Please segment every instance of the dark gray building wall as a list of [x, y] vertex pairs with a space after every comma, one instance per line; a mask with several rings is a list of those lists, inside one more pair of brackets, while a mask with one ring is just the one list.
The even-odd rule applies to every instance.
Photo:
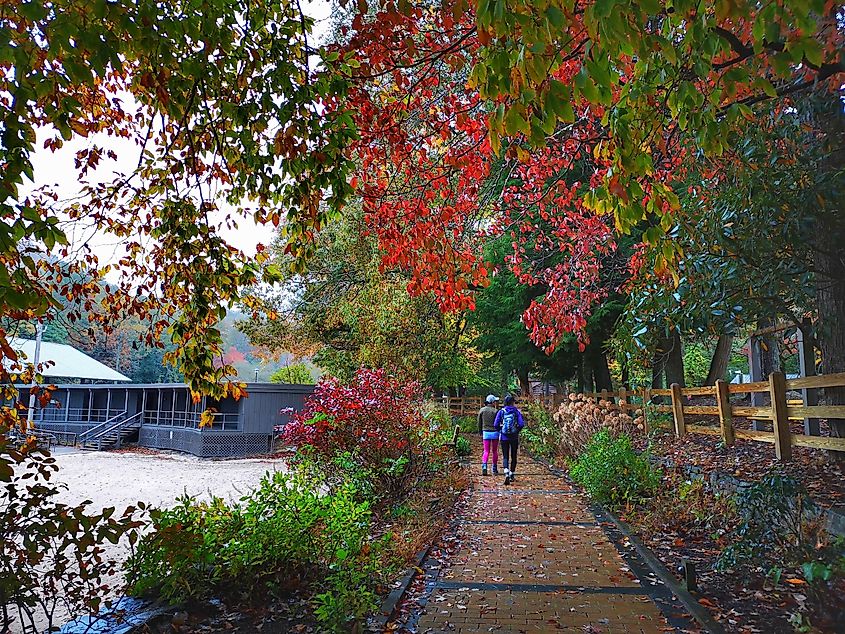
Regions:
[[96, 426], [105, 419], [107, 407], [110, 416], [125, 410], [130, 417], [144, 409], [144, 420], [139, 435], [139, 444], [148, 447], [181, 451], [200, 456], [219, 457], [264, 453], [271, 449], [274, 427], [286, 424], [291, 416], [287, 409], [300, 410], [314, 389], [312, 385], [252, 384], [246, 386], [248, 396], [239, 400], [225, 399], [219, 402], [208, 399], [205, 406], [229, 416], [225, 425], [201, 429], [194, 428], [204, 405], [192, 403], [185, 384], [132, 385], [74, 384], [58, 386], [53, 396], [54, 403], [36, 416], [36, 424], [46, 431], [82, 433]]
[[247, 433], [259, 433], [272, 434], [275, 426], [286, 424], [290, 418], [290, 414], [282, 411], [291, 408], [296, 411], [301, 410], [307, 397], [313, 393], [314, 385], [251, 384], [247, 386], [248, 398], [242, 399], [241, 408], [241, 419], [243, 423], [243, 431]]

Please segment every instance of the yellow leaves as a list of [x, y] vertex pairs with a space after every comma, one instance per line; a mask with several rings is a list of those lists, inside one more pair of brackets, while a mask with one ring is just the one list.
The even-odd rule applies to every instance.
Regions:
[[211, 427], [213, 424], [216, 411], [212, 408], [208, 408], [202, 412], [200, 419], [199, 426], [200, 428]]

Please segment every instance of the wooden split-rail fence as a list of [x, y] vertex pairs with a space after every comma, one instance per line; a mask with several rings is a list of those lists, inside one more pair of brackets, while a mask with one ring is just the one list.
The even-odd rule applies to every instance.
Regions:
[[[671, 413], [675, 435], [681, 437], [688, 433], [720, 435], [725, 445], [732, 446], [737, 438], [760, 442], [773, 443], [777, 460], [790, 461], [793, 446], [807, 447], [845, 452], [845, 438], [790, 433], [790, 420], [812, 419], [845, 418], [845, 405], [807, 405], [802, 401], [792, 401], [787, 398], [788, 391], [845, 387], [845, 373], [786, 379], [782, 372], [773, 372], [767, 381], [736, 384], [718, 380], [715, 386], [683, 388], [674, 383], [669, 389], [653, 389], [606, 391], [595, 393], [583, 393], [585, 397], [614, 402], [622, 410], [643, 410], [645, 432], [649, 430], [649, 411]], [[483, 397], [449, 398], [446, 404], [452, 416], [474, 415], [483, 404]], [[731, 403], [731, 395], [767, 392], [771, 401], [769, 406], [749, 406]], [[742, 417], [772, 422], [772, 431], [736, 429], [732, 420]], [[557, 394], [549, 396], [532, 396], [519, 398], [540, 403], [553, 411], [569, 396]], [[718, 417], [719, 427], [686, 423], [687, 415]], [[688, 403], [689, 397], [713, 397], [717, 405], [697, 405]], [[671, 404], [653, 404], [654, 397], [671, 397]]]

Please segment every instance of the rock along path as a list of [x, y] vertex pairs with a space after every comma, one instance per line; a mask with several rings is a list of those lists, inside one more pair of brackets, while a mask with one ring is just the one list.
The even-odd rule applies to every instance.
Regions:
[[473, 446], [473, 487], [467, 505], [456, 521], [459, 549], [447, 562], [426, 561], [426, 591], [415, 627], [418, 633], [449, 632], [460, 633], [491, 632], [506, 633], [571, 631], [598, 633], [625, 632], [670, 632], [696, 629], [668, 590], [637, 556], [633, 548], [568, 481], [522, 453], [516, 482], [505, 487], [503, 475], [481, 477], [478, 447]]

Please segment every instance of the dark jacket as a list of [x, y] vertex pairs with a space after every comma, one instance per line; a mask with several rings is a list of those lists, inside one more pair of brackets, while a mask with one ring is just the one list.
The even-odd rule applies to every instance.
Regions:
[[497, 408], [491, 405], [486, 405], [481, 408], [478, 414], [478, 427], [479, 433], [486, 431], [491, 432], [496, 431], [494, 424], [498, 410]]
[[[501, 432], [500, 437], [503, 440], [510, 440], [519, 436], [519, 432], [525, 427], [525, 422], [521, 412], [516, 406], [509, 405], [502, 408], [497, 414], [494, 423], [495, 430], [499, 430]], [[508, 435], [501, 431], [503, 415], [508, 411], [514, 412], [516, 414], [517, 424], [517, 430], [515, 434]]]

